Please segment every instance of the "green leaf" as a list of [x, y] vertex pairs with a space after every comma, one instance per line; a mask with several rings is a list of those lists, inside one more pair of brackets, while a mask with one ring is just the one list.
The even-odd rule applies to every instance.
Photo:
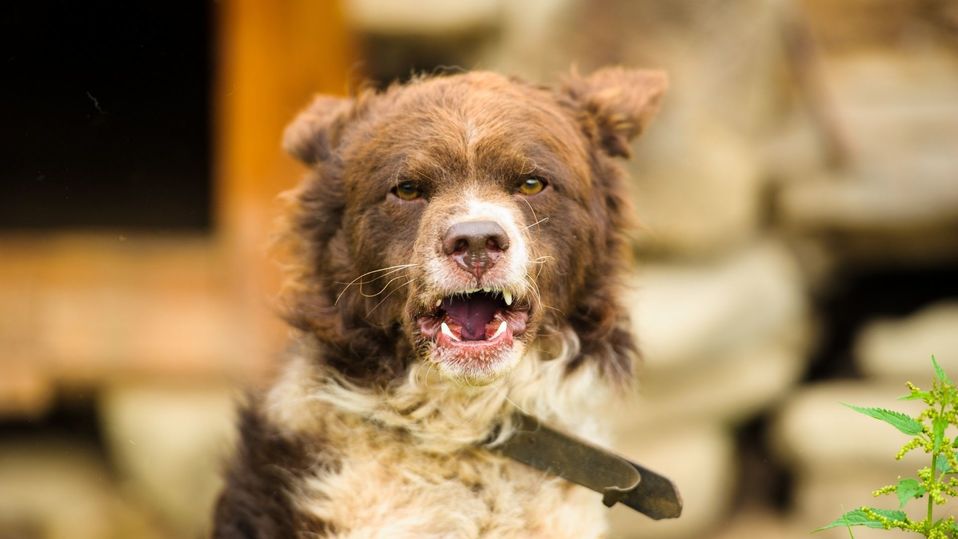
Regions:
[[940, 453], [935, 459], [935, 474], [939, 475], [943, 473], [951, 473], [955, 471], [951, 469], [946, 456]]
[[953, 384], [944, 371], [938, 363], [934, 355], [932, 355], [931, 358], [938, 380], [950, 386], [953, 386]]
[[844, 405], [858, 412], [885, 422], [893, 426], [903, 433], [911, 436], [915, 436], [922, 433], [922, 424], [904, 413], [880, 408], [867, 408], [846, 404]]
[[927, 401], [931, 396], [930, 392], [922, 391], [913, 391], [912, 393], [898, 397], [898, 400], [906, 400], [904, 401], [913, 400], [920, 400]]
[[900, 480], [896, 488], [896, 494], [900, 503], [899, 508], [903, 508], [906, 503], [912, 499], [921, 498], [926, 492], [926, 490], [916, 479], [910, 478], [906, 479]]
[[[815, 530], [815, 532], [838, 527], [843, 527], [864, 526], [869, 528], [884, 529], [885, 525], [879, 520], [872, 518], [863, 509], [852, 510], [846, 513], [827, 525]], [[888, 519], [894, 523], [907, 524], [907, 517], [904, 512], [888, 510], [869, 508], [869, 510], [879, 515]]]
[[933, 453], [937, 453], [941, 449], [945, 430], [948, 425], [948, 421], [946, 418], [938, 416], [933, 421]]

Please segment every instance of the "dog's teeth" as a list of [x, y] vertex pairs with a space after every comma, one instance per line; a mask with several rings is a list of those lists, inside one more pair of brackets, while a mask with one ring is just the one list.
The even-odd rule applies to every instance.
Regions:
[[504, 290], [502, 293], [503, 297], [504, 300], [506, 304], [511, 306], [513, 300], [512, 293]]
[[437, 300], [435, 304], [435, 307], [440, 307], [442, 303], [442, 299], [441, 298]]
[[453, 334], [448, 326], [445, 322], [441, 322], [441, 332], [445, 335], [451, 339], [455, 341], [461, 340], [454, 336]]
[[481, 290], [486, 293], [490, 293], [492, 291], [491, 287], [485, 287]]
[[494, 334], [490, 338], [490, 339], [494, 339], [498, 337], [502, 334], [504, 333], [507, 328], [507, 323], [506, 321], [502, 321]]
[[478, 288], [474, 288], [464, 291], [468, 294], [471, 294], [479, 292], [481, 290]]

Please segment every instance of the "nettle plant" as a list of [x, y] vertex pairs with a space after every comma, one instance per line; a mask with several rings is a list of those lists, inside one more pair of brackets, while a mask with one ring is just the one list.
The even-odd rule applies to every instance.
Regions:
[[[896, 494], [899, 504], [898, 510], [863, 507], [846, 513], [831, 523], [815, 531], [838, 527], [847, 527], [852, 535], [851, 527], [860, 526], [871, 528], [912, 532], [931, 539], [958, 538], [958, 526], [953, 515], [936, 518], [935, 508], [945, 503], [949, 497], [958, 497], [958, 434], [953, 438], [948, 436], [948, 431], [958, 428], [958, 389], [932, 355], [935, 377], [930, 391], [924, 391], [910, 382], [906, 384], [910, 392], [901, 400], [921, 400], [927, 406], [916, 418], [900, 412], [879, 408], [868, 408], [846, 405], [856, 411], [889, 424], [912, 438], [897, 452], [896, 459], [901, 460], [909, 452], [920, 449], [929, 455], [929, 465], [917, 471], [917, 478], [900, 478], [896, 484], [888, 485], [873, 492], [875, 496]], [[921, 520], [910, 519], [902, 509], [907, 503], [926, 497], [927, 515]]]

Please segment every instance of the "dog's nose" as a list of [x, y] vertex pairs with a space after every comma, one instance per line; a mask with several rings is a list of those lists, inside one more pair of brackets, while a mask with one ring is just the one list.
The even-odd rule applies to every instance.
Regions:
[[494, 265], [504, 251], [509, 248], [509, 240], [507, 235], [500, 225], [492, 221], [466, 221], [454, 224], [447, 230], [442, 242], [443, 252], [455, 260], [460, 267], [480, 279], [485, 272]]

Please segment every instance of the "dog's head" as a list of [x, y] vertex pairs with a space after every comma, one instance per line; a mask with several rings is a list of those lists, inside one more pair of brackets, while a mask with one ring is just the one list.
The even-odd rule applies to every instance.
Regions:
[[656, 110], [666, 84], [662, 73], [612, 68], [585, 77], [573, 76], [555, 90], [484, 72], [424, 79], [351, 98], [317, 97], [286, 130], [285, 148], [313, 169], [295, 194], [291, 233], [300, 246], [298, 271], [290, 290], [289, 321], [318, 337], [329, 350], [329, 363], [351, 378], [384, 380], [402, 373], [412, 360], [431, 362], [444, 374], [474, 384], [499, 378], [522, 359], [525, 351], [556, 337], [576, 341], [569, 367], [596, 360], [609, 372], [628, 373], [634, 348], [618, 298], [620, 273], [628, 250], [623, 234], [628, 218], [621, 167], [612, 159], [629, 155], [628, 141], [640, 133]]

